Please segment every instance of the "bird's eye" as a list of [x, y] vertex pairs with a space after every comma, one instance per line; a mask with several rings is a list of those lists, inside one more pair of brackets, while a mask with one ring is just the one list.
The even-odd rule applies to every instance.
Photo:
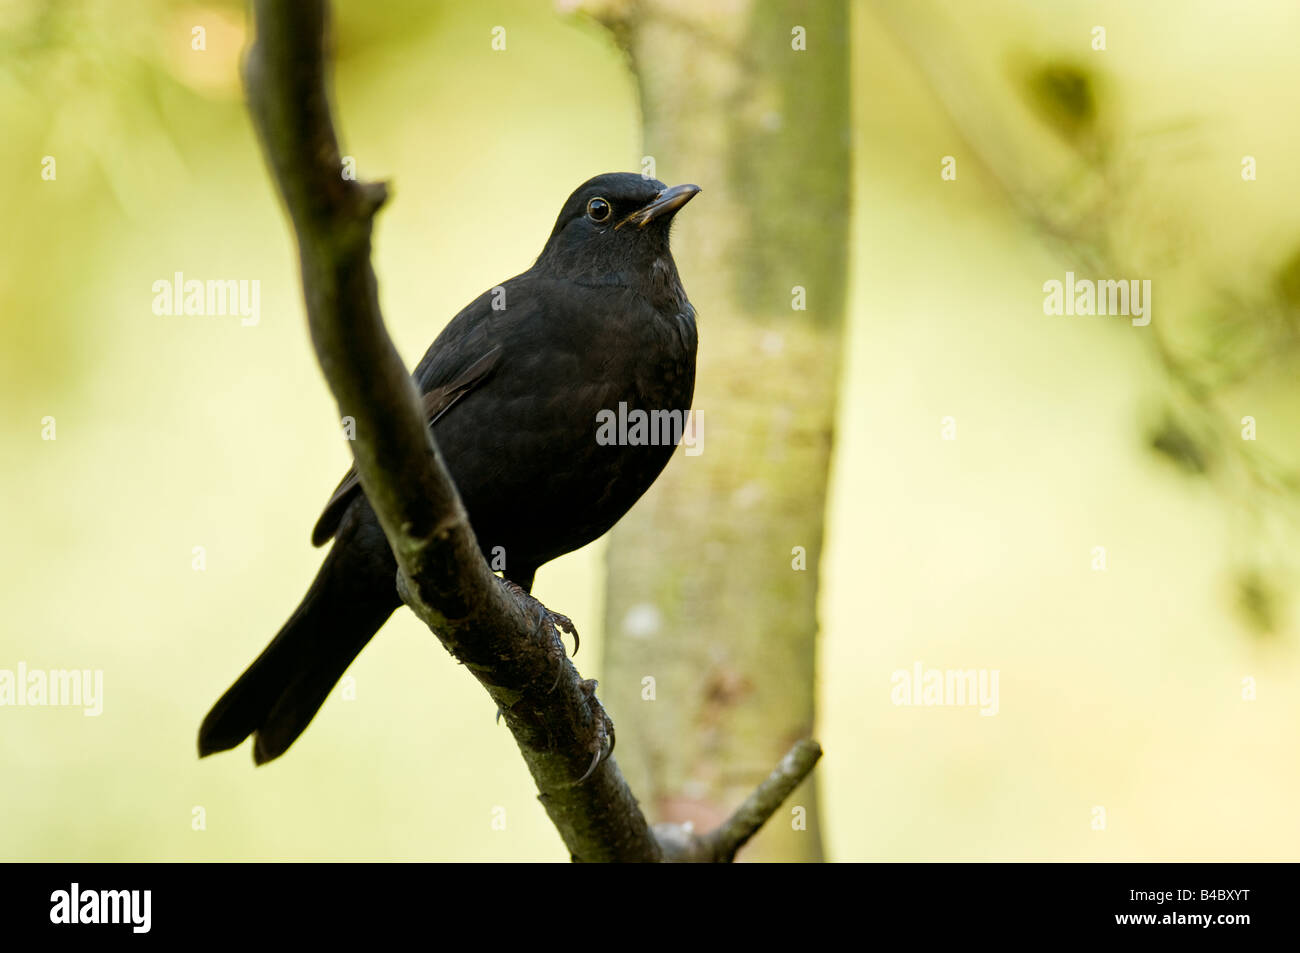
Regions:
[[591, 199], [587, 205], [587, 215], [593, 222], [602, 223], [608, 220], [612, 212], [611, 204], [603, 198], [597, 197]]

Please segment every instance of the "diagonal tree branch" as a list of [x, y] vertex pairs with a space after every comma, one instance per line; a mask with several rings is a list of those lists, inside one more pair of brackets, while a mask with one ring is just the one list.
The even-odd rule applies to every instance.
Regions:
[[387, 197], [384, 185], [344, 179], [327, 90], [328, 5], [322, 0], [254, 0], [255, 38], [246, 55], [244, 76], [250, 111], [276, 184], [294, 226], [312, 343], [341, 414], [356, 419], [356, 439], [351, 442], [361, 485], [384, 530], [399, 565], [398, 588], [405, 602], [484, 686], [504, 716], [537, 785], [539, 797], [575, 861], [656, 861], [669, 859], [611, 757], [603, 762], [586, 782], [578, 783], [599, 746], [598, 713], [593, 710], [594, 684], [581, 679], [534, 603], [519, 603], [484, 562], [462, 504], [422, 415], [415, 387], [383, 324], [370, 255], [373, 218]]

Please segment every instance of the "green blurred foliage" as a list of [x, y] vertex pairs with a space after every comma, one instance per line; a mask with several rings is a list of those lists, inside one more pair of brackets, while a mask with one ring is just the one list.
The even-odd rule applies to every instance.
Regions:
[[1098, 109], [1094, 87], [1094, 78], [1087, 68], [1063, 62], [1041, 64], [1025, 78], [1026, 92], [1043, 119], [1069, 142], [1074, 143], [1095, 127]]

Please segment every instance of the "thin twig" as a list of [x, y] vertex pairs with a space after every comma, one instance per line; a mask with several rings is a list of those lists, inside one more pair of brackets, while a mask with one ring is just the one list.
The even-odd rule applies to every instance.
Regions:
[[812, 771], [824, 752], [814, 740], [801, 740], [789, 751], [774, 770], [718, 829], [704, 835], [694, 835], [690, 829], [679, 825], [657, 825], [654, 831], [671, 860], [682, 861], [730, 863], [740, 848], [754, 836]]

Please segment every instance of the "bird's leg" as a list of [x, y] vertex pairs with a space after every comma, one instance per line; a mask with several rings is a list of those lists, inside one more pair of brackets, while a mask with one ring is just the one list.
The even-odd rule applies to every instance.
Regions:
[[[592, 744], [593, 758], [587, 770], [574, 784], [581, 784], [591, 776], [603, 761], [612, 755], [616, 739], [614, 723], [596, 697], [597, 679], [586, 679], [579, 684], [595, 717], [596, 729]], [[550, 628], [555, 635], [561, 658], [560, 668], [551, 690], [557, 686], [563, 673], [563, 658], [564, 648], [560, 632], [566, 632], [572, 635], [575, 641], [574, 655], [578, 650], [579, 637], [575, 626], [568, 617], [551, 611], [525, 589], [508, 579], [503, 578], [502, 582], [511, 593], [536, 607], [539, 612], [541, 626]], [[497, 721], [503, 713], [498, 708]]]
[[596, 697], [597, 679], [588, 679], [581, 682], [580, 686], [588, 701], [588, 705], [592, 707], [596, 722], [595, 742], [592, 762], [584, 774], [575, 784], [583, 784], [595, 771], [600, 763], [612, 756], [616, 739], [614, 723]]
[[562, 632], [572, 635], [575, 643], [573, 655], [576, 656], [580, 642], [579, 635], [573, 623], [568, 617], [550, 610], [526, 590], [508, 579], [503, 579], [503, 583], [510, 592], [537, 607], [542, 614], [544, 622], [553, 628], [558, 638]]
[[[573, 636], [575, 641], [574, 655], [576, 655], [579, 642], [579, 637], [575, 626], [568, 617], [550, 610], [521, 586], [502, 576], [501, 582], [512, 595], [522, 599], [536, 610], [537, 614], [539, 634], [544, 630], [555, 637], [554, 644], [558, 653], [556, 678], [548, 692], [553, 692], [563, 675], [566, 652], [560, 632], [567, 632]], [[498, 707], [495, 720], [498, 724], [504, 712]]]

